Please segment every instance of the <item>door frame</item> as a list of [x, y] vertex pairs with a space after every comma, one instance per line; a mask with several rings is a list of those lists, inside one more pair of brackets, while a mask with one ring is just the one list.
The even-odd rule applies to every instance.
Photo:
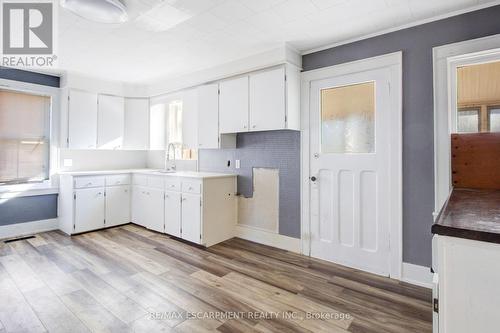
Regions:
[[435, 221], [448, 198], [452, 190], [451, 173], [451, 151], [450, 134], [456, 129], [456, 122], [453, 116], [456, 111], [456, 89], [451, 88], [456, 85], [456, 67], [463, 65], [489, 62], [500, 59], [500, 34], [445, 45], [433, 48], [433, 72], [434, 94], [434, 207], [433, 217]]
[[402, 265], [402, 51], [322, 68], [301, 73], [301, 194], [301, 253], [310, 257], [311, 250], [310, 188], [310, 104], [310, 92], [311, 82], [337, 76], [377, 69], [388, 68], [391, 72], [391, 140], [390, 154], [391, 194], [390, 248], [390, 278], [401, 279]]

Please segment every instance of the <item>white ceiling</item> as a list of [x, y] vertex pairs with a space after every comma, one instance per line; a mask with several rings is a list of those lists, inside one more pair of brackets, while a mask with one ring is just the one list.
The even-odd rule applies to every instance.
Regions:
[[[146, 83], [169, 77], [174, 77], [212, 67], [288, 44], [300, 52], [332, 43], [337, 43], [381, 31], [480, 5], [499, 3], [491, 0], [123, 0], [129, 10], [130, 21], [121, 25], [109, 25], [89, 22], [60, 7], [59, 12], [59, 69], [81, 73], [95, 77], [133, 83]], [[169, 27], [165, 21], [168, 16], [164, 10], [164, 3], [182, 11], [191, 17], [165, 31], [154, 32], [144, 23], [145, 19], [149, 25]]]

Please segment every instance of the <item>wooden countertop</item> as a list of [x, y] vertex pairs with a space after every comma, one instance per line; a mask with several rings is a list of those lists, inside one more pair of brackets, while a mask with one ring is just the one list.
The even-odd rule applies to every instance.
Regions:
[[495, 243], [500, 243], [500, 190], [476, 189], [456, 188], [452, 192], [446, 204], [440, 214], [437, 221], [432, 227], [432, 233], [442, 235]]

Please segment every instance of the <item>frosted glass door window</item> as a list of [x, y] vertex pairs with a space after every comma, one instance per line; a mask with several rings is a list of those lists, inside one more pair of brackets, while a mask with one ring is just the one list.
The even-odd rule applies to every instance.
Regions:
[[373, 153], [375, 149], [375, 82], [362, 83], [346, 86], [330, 88], [321, 90], [321, 151], [324, 153]]
[[489, 128], [490, 132], [500, 132], [500, 108], [496, 108], [494, 109], [490, 109], [489, 112]]
[[479, 132], [479, 114], [478, 110], [463, 110], [458, 112], [457, 132], [462, 133], [474, 133]]

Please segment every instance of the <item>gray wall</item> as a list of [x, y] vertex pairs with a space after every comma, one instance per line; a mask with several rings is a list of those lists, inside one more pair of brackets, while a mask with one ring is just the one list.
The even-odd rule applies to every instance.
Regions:
[[[0, 226], [4, 225], [28, 222], [49, 219], [57, 217], [57, 195], [43, 195], [39, 196], [21, 197], [9, 199], [0, 199]], [[59, 87], [60, 82], [59, 77], [10, 68], [0, 67], [0, 78], [55, 87]]]
[[57, 194], [47, 195], [22, 197], [7, 199], [0, 199], [0, 226], [48, 219], [57, 218]]
[[[199, 171], [228, 172], [238, 174], [238, 192], [245, 197], [251, 197], [253, 193], [253, 167], [275, 168], [279, 170], [279, 233], [291, 237], [300, 238], [300, 131], [280, 131], [258, 132], [241, 133], [237, 135], [237, 148], [221, 150], [199, 150]], [[235, 159], [241, 160], [241, 169], [234, 169]], [[227, 168], [227, 161], [232, 164]]]
[[368, 39], [302, 56], [305, 71], [403, 50], [403, 258], [405, 262], [427, 266], [431, 265], [431, 226], [433, 222], [432, 214], [434, 206], [433, 133], [433, 81], [432, 48], [438, 46], [500, 33], [500, 5], [485, 9]]

